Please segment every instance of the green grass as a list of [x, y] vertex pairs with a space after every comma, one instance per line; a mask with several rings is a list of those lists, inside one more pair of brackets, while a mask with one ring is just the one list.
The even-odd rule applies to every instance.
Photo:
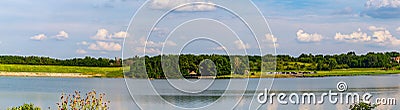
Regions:
[[217, 78], [225, 79], [226, 78], [248, 78], [246, 77], [253, 78], [286, 78], [305, 77], [320, 77], [339, 76], [349, 76], [368, 75], [375, 75], [394, 74], [399, 74], [400, 72], [400, 70], [383, 70], [379, 68], [352, 68], [348, 69], [340, 69], [329, 71], [317, 71], [317, 73], [315, 74], [304, 74], [303, 76], [299, 76], [282, 74], [261, 74], [261, 72], [252, 72], [256, 74], [252, 75], [230, 75], [218, 76]]
[[7, 64], [0, 64], [0, 71], [7, 72], [35, 72], [54, 73], [81, 73], [85, 75], [93, 75], [99, 77], [122, 78], [123, 76], [123, 71], [121, 67], [90, 67], [70, 66], [61, 66], [41, 65], [25, 65]]
[[338, 69], [330, 71], [317, 71], [317, 74], [308, 74], [303, 76], [308, 77], [316, 77], [333, 76], [349, 76], [366, 75], [375, 75], [392, 74], [399, 74], [400, 72], [400, 70], [383, 70], [379, 68], [351, 68], [349, 69]]

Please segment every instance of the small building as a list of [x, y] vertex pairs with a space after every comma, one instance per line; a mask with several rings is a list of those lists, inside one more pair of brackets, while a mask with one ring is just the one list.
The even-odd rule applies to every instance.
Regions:
[[192, 71], [188, 74], [191, 76], [197, 76], [198, 74], [194, 71]]
[[392, 57], [391, 59], [397, 62], [398, 63], [400, 63], [400, 56], [396, 56], [398, 57]]

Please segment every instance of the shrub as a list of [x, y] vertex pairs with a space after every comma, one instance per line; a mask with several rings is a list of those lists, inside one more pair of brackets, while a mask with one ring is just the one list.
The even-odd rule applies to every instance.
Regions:
[[40, 110], [42, 109], [33, 105], [35, 104], [23, 104], [23, 105], [16, 107], [7, 108], [7, 110]]
[[352, 110], [371, 110], [377, 107], [379, 105], [367, 103], [360, 101], [362, 102], [352, 105], [351, 105], [349, 109]]
[[64, 93], [63, 92], [60, 98], [61, 98], [61, 102], [57, 103], [58, 107], [58, 110], [108, 110], [109, 108], [108, 103], [109, 105], [110, 101], [103, 100], [105, 99], [105, 93], [100, 93], [97, 98], [97, 94], [95, 90], [93, 90], [85, 94], [86, 96], [83, 100], [82, 96], [81, 98], [80, 91], [75, 91], [75, 94], [71, 95], [72, 94], [67, 95]]

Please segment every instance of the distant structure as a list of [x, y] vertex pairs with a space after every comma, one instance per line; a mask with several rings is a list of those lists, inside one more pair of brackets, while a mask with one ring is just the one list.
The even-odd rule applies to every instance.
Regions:
[[400, 56], [396, 56], [398, 57], [392, 57], [391, 59], [397, 62], [398, 63], [400, 63]]
[[117, 57], [116, 56], [114, 60], [115, 62], [116, 63], [111, 63], [111, 65], [117, 66], [121, 66], [122, 65], [121, 62], [121, 58]]
[[188, 74], [191, 76], [197, 76], [198, 74], [194, 71], [192, 71]]

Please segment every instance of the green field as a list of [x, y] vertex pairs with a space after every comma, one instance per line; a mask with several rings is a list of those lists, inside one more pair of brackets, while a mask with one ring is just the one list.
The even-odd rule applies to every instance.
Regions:
[[25, 65], [7, 64], [0, 64], [0, 71], [5, 72], [35, 72], [54, 73], [81, 73], [85, 75], [92, 75], [96, 77], [101, 77], [118, 78], [122, 78], [123, 76], [123, 71], [121, 67], [90, 67], [70, 66], [60, 66], [40, 65]]
[[375, 75], [392, 74], [399, 74], [400, 72], [400, 70], [383, 70], [379, 68], [351, 68], [349, 69], [338, 69], [330, 71], [317, 71], [317, 74], [308, 74], [303, 76], [308, 77], [317, 77], [334, 76], [348, 76], [365, 75]]
[[306, 74], [297, 76], [293, 75], [279, 74], [263, 74], [260, 72], [252, 72], [256, 74], [252, 75], [229, 75], [219, 76], [217, 77], [223, 79], [228, 78], [248, 78], [246, 77], [253, 78], [286, 78], [305, 77], [320, 77], [339, 76], [349, 76], [368, 75], [376, 75], [395, 74], [399, 74], [400, 72], [400, 70], [383, 70], [379, 68], [352, 68], [348, 69], [339, 69], [328, 71], [315, 71], [318, 73], [314, 74]]

